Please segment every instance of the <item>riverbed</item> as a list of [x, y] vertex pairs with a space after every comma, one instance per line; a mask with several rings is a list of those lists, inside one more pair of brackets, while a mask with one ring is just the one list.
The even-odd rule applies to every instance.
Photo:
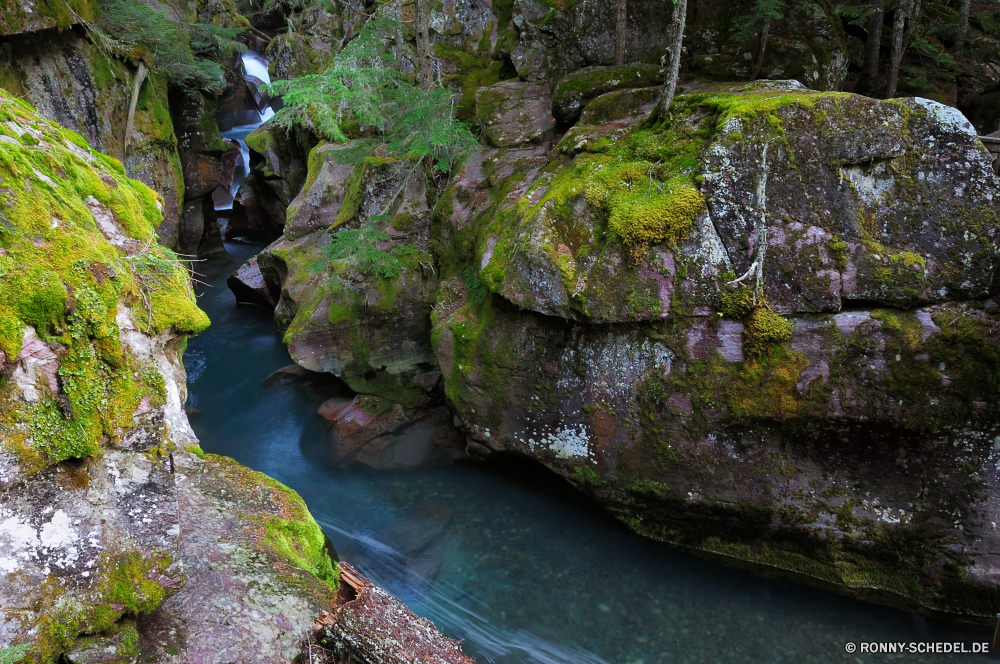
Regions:
[[457, 639], [478, 662], [653, 664], [709, 662], [984, 662], [980, 655], [893, 655], [847, 654], [846, 643], [883, 642], [984, 642], [993, 636], [929, 622], [921, 616], [870, 605], [823, 591], [712, 564], [641, 537], [599, 511], [554, 474], [526, 462], [470, 463], [404, 473], [337, 468], [327, 452], [324, 423], [315, 411], [335, 387], [276, 381], [266, 388], [260, 384], [276, 370], [291, 363], [268, 310], [236, 303], [224, 281], [243, 261], [263, 247], [251, 244], [227, 244], [228, 254], [199, 263], [199, 303], [213, 321], [209, 330], [190, 340], [186, 356], [193, 427], [205, 452], [226, 455], [297, 490], [333, 541], [339, 554]]

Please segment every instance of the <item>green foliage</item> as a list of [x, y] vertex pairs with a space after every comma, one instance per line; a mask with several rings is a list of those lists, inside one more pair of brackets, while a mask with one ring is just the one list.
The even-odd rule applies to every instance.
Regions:
[[393, 280], [397, 278], [405, 266], [402, 258], [415, 255], [418, 250], [414, 245], [393, 246], [385, 250], [378, 246], [393, 242], [392, 237], [377, 226], [377, 219], [358, 228], [337, 230], [331, 234], [331, 243], [321, 250], [324, 259], [313, 266], [314, 272], [325, 273], [332, 262], [348, 260], [360, 271], [369, 275], [389, 280]]
[[0, 664], [14, 664], [23, 658], [29, 646], [24, 644], [13, 646], [0, 650]]
[[242, 28], [228, 29], [208, 24], [176, 22], [160, 11], [137, 0], [100, 0], [101, 17], [93, 24], [86, 24], [96, 44], [111, 55], [133, 61], [141, 61], [155, 70], [163, 72], [175, 83], [219, 93], [225, 86], [222, 68], [211, 58], [221, 58], [247, 49], [235, 39], [242, 32]]
[[764, 24], [772, 20], [780, 20], [784, 18], [789, 4], [788, 0], [756, 0], [750, 11], [738, 18], [734, 23], [734, 33], [733, 37], [735, 41], [748, 41], [756, 37]]
[[346, 142], [350, 133], [360, 137], [353, 158], [358, 160], [377, 151], [384, 154], [431, 159], [439, 170], [447, 172], [461, 155], [477, 143], [466, 127], [455, 119], [455, 93], [440, 88], [424, 90], [409, 83], [397, 69], [398, 64], [390, 54], [390, 48], [397, 24], [389, 18], [378, 18], [366, 23], [346, 48], [334, 58], [334, 64], [323, 73], [274, 82], [270, 87], [273, 94], [282, 96], [283, 107], [271, 121], [287, 129], [305, 128], [331, 141]]
[[835, 13], [842, 17], [849, 24], [855, 26], [866, 26], [871, 16], [875, 9], [874, 5], [865, 2], [852, 4], [838, 4], [835, 8]]

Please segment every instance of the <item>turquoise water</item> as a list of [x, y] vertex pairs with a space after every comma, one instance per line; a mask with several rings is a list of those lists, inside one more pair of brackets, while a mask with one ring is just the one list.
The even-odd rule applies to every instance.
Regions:
[[193, 426], [205, 451], [231, 456], [299, 491], [342, 555], [453, 637], [466, 639], [465, 650], [479, 662], [658, 664], [706, 662], [980, 662], [980, 655], [847, 655], [846, 642], [888, 642], [987, 641], [991, 634], [961, 631], [926, 621], [921, 617], [861, 603], [808, 587], [773, 581], [708, 563], [640, 537], [601, 513], [554, 475], [524, 462], [469, 464], [405, 473], [338, 469], [328, 461], [323, 424], [315, 412], [332, 388], [297, 384], [260, 385], [267, 376], [290, 361], [267, 310], [236, 304], [224, 280], [260, 246], [229, 244], [230, 254], [198, 265], [210, 288], [202, 288], [199, 301], [214, 325], [190, 342], [186, 356]]

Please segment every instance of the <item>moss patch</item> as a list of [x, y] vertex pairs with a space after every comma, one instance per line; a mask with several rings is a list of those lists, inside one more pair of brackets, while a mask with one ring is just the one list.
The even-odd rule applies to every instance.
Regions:
[[[136, 326], [154, 335], [171, 327], [181, 332], [198, 332], [209, 322], [195, 304], [186, 270], [173, 253], [156, 245], [155, 230], [161, 219], [159, 197], [143, 184], [125, 177], [120, 162], [92, 151], [81, 137], [38, 117], [25, 103], [0, 95], [0, 131], [30, 135], [33, 141], [0, 141], [0, 173], [5, 181], [0, 196], [0, 348], [9, 361], [19, 354], [26, 325], [34, 327], [37, 337], [58, 350], [60, 394], [51, 393], [45, 380], [38, 403], [14, 407], [0, 418], [0, 439], [33, 469], [62, 460], [96, 453], [101, 439], [113, 441], [132, 425], [132, 414], [144, 397], [159, 405], [165, 398], [162, 378], [150, 367], [138, 365], [121, 347], [117, 317], [120, 303], [130, 308]], [[27, 434], [15, 424], [21, 420], [32, 423]]]

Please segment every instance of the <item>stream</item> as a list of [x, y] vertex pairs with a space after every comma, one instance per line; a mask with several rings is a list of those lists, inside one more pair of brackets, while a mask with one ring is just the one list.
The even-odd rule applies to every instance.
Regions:
[[709, 563], [636, 535], [598, 510], [552, 473], [526, 462], [470, 463], [404, 473], [337, 468], [327, 459], [324, 423], [315, 411], [327, 396], [311, 384], [261, 384], [272, 372], [291, 363], [268, 310], [236, 304], [225, 280], [243, 261], [264, 248], [259, 245], [229, 243], [228, 254], [196, 264], [208, 287], [198, 287], [199, 303], [213, 321], [209, 330], [190, 340], [186, 356], [192, 425], [206, 452], [228, 456], [297, 490], [333, 541], [341, 558], [350, 562], [455, 639], [466, 639], [463, 649], [478, 662], [541, 664], [653, 664], [709, 662], [906, 662], [987, 661], [983, 655], [876, 655], [844, 652], [846, 642], [984, 642], [993, 636], [927, 622], [923, 617], [863, 603], [809, 587], [774, 581]]

